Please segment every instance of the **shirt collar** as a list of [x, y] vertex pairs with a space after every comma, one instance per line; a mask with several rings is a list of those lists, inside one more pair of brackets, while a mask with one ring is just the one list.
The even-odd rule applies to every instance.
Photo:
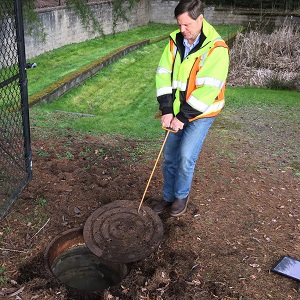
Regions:
[[189, 44], [187, 39], [185, 38], [183, 39], [183, 43], [185, 47], [189, 48], [190, 50], [194, 48], [199, 42], [200, 36], [200, 32], [192, 45]]

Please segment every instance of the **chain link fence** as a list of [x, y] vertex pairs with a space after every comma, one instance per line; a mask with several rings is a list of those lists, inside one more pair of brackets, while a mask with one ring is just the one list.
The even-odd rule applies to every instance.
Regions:
[[30, 137], [28, 103], [27, 81], [25, 65], [26, 61], [25, 57], [24, 36], [22, 8], [22, 4], [21, 0], [1, 0], [0, 3], [0, 220], [5, 216], [23, 189], [31, 178], [31, 160]]

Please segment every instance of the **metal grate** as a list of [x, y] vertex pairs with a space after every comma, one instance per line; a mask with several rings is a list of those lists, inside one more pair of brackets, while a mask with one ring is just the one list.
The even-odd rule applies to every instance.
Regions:
[[28, 103], [27, 81], [25, 65], [25, 56], [24, 37], [23, 20], [21, 0], [6, 0], [0, 2], [0, 220], [6, 214], [13, 204], [22, 190], [31, 178], [31, 160], [30, 137]]

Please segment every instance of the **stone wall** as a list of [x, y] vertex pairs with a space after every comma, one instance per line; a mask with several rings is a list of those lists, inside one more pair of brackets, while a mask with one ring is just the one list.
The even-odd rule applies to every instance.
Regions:
[[[45, 41], [43, 42], [38, 36], [38, 31], [34, 32], [31, 34], [25, 34], [26, 58], [29, 59], [43, 53], [63, 46], [72, 43], [76, 43], [97, 37], [100, 34], [95, 34], [91, 29], [87, 29], [82, 25], [79, 17], [72, 11], [64, 7], [55, 7], [51, 8], [38, 10], [39, 17], [45, 31]], [[127, 17], [130, 22], [119, 21], [115, 29], [115, 32], [125, 31], [132, 28], [148, 24], [150, 20], [149, 15], [149, 0], [142, 0], [130, 10], [127, 10]], [[107, 0], [99, 3], [90, 4], [96, 18], [100, 24], [104, 34], [109, 34], [113, 33], [113, 21], [111, 1]], [[27, 25], [24, 25], [26, 33]]]
[[[251, 28], [255, 28], [258, 24], [268, 26], [273, 28], [281, 25], [286, 19], [290, 22], [300, 25], [300, 16], [278, 16], [255, 13], [245, 13], [232, 11], [227, 9], [227, 10], [216, 9], [216, 8], [211, 6], [209, 7], [205, 7], [204, 12], [204, 16], [206, 20], [210, 23], [214, 25], [236, 25], [247, 26], [251, 25]], [[174, 18], [174, 10], [179, 1], [152, 0], [150, 2], [150, 21], [153, 22], [167, 24], [176, 24], [176, 20]]]
[[[41, 42], [36, 33], [30, 35], [26, 34], [25, 38], [26, 50], [26, 57], [29, 59], [43, 53], [63, 46], [72, 43], [76, 43], [97, 37], [98, 35], [83, 27], [78, 16], [71, 11], [63, 7], [56, 7], [49, 9], [43, 9], [38, 11], [41, 22], [45, 29], [46, 37], [45, 42]], [[166, 24], [176, 24], [174, 17], [174, 9], [179, 1], [145, 0], [140, 0], [140, 2], [134, 6], [132, 10], [127, 10], [128, 23], [124, 21], [119, 21], [115, 29], [116, 32], [124, 31], [139, 26], [145, 25], [151, 22]], [[239, 25], [254, 28], [259, 24], [272, 29], [276, 26], [280, 26], [284, 21], [286, 17], [280, 16], [271, 16], [255, 14], [238, 14], [232, 11], [216, 9], [213, 7], [207, 7], [204, 12], [204, 16], [207, 21], [214, 25]], [[90, 4], [92, 10], [99, 21], [105, 35], [113, 33], [112, 5], [110, 0], [104, 0], [100, 3]], [[300, 24], [300, 16], [288, 17], [288, 21]]]

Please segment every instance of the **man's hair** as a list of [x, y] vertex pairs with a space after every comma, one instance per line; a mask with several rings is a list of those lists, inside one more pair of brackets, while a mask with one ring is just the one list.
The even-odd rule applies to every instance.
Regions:
[[196, 0], [180, 0], [180, 1], [177, 5], [174, 11], [175, 18], [176, 18], [180, 15], [186, 12], [188, 12], [189, 17], [195, 20], [199, 17], [200, 14], [204, 14], [204, 6], [202, 1]]

